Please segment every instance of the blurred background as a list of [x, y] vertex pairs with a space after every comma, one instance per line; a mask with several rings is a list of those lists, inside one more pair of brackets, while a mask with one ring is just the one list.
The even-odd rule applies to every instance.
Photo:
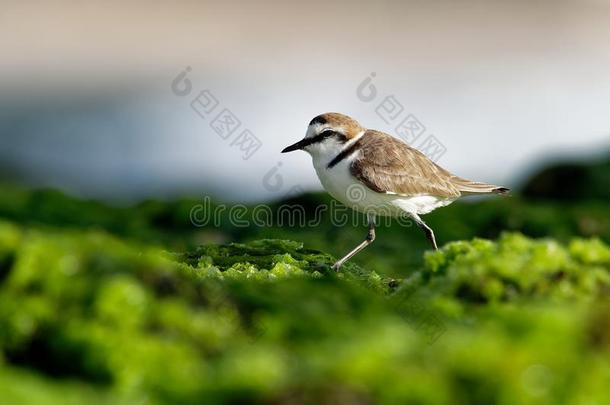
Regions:
[[[604, 1], [527, 1], [225, 2], [185, 1], [86, 2], [64, 1], [27, 2], [4, 0], [0, 12], [0, 89], [0, 176], [33, 186], [51, 186], [79, 196], [100, 198], [112, 202], [134, 202], [146, 198], [204, 194], [231, 201], [262, 201], [280, 198], [294, 187], [315, 191], [321, 188], [306, 154], [279, 155], [283, 147], [303, 137], [309, 119], [322, 112], [337, 111], [353, 116], [364, 125], [397, 135], [395, 127], [411, 113], [426, 130], [413, 145], [418, 147], [430, 134], [441, 143], [443, 152], [436, 161], [461, 176], [513, 186], [533, 169], [564, 155], [584, 160], [605, 153], [610, 145], [610, 116], [607, 111], [610, 94], [610, 5]], [[226, 140], [214, 130], [211, 123], [226, 107], [241, 124]], [[190, 105], [206, 89], [217, 101], [215, 110], [200, 116]], [[404, 108], [402, 114], [389, 123], [378, 108], [390, 95]], [[189, 66], [190, 93], [180, 95], [172, 90], [172, 81]], [[256, 137], [258, 147], [244, 153], [234, 142], [246, 128]], [[376, 96], [369, 101], [358, 97], [357, 89], [373, 72]], [[282, 185], [265, 185], [263, 176], [279, 162]]]
[[[0, 1], [0, 403], [15, 404], [359, 404], [610, 404], [610, 85], [610, 2], [601, 0], [477, 1], [254, 1]], [[510, 187], [513, 195], [465, 199], [425, 216], [442, 249], [433, 253], [423, 233], [409, 222], [381, 222], [374, 244], [348, 262], [338, 275], [329, 270], [332, 263], [364, 239], [365, 223], [337, 225], [330, 196], [323, 192], [307, 153], [279, 154], [284, 147], [302, 138], [311, 118], [328, 110], [348, 114], [367, 127], [383, 130], [417, 147], [439, 164], [460, 176]], [[294, 225], [279, 213], [286, 203], [299, 206]], [[267, 203], [263, 224], [252, 222], [259, 204]], [[229, 211], [241, 206], [241, 219]]]

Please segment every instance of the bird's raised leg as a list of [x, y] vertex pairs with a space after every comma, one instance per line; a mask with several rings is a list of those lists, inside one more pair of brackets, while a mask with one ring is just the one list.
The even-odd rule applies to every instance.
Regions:
[[415, 215], [411, 214], [411, 216], [414, 220], [418, 226], [419, 228], [423, 230], [427, 238], [431, 244], [434, 250], [438, 250], [438, 249], [433, 230], [417, 215]]
[[368, 218], [368, 232], [366, 237], [364, 241], [362, 242], [333, 265], [332, 269], [336, 271], [347, 261], [359, 252], [365, 248], [372, 243], [375, 239], [375, 216], [369, 213]]

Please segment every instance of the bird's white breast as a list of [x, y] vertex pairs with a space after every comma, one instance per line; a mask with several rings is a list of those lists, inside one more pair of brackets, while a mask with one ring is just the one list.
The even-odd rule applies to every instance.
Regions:
[[[348, 157], [344, 159], [332, 168], [328, 168], [328, 164], [337, 154], [330, 154], [327, 156], [321, 156], [317, 159], [313, 157], [313, 162], [317, 175], [326, 191], [332, 196], [344, 204], [353, 208], [354, 203], [357, 203], [360, 198], [357, 197], [359, 187], [364, 192], [365, 188], [358, 180], [354, 178], [350, 172], [350, 166], [355, 156]], [[349, 197], [348, 192], [357, 196], [355, 198]]]

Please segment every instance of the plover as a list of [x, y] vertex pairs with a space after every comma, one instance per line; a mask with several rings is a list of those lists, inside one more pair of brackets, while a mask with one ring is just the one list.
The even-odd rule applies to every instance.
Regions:
[[324, 113], [311, 120], [304, 139], [284, 149], [282, 153], [303, 150], [310, 154], [317, 174], [324, 188], [331, 196], [355, 210], [367, 214], [368, 222], [368, 231], [366, 239], [333, 265], [333, 269], [337, 270], [349, 259], [373, 242], [375, 238], [375, 219], [377, 215], [395, 216], [407, 214], [424, 232], [433, 249], [437, 249], [434, 231], [419, 217], [441, 207], [446, 206], [462, 196], [480, 194], [508, 194], [509, 188], [464, 179], [452, 174], [409, 145], [383, 132], [364, 128], [355, 120], [340, 113]]

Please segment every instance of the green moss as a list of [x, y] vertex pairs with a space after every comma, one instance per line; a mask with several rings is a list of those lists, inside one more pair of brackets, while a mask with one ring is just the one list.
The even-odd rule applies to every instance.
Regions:
[[435, 293], [457, 298], [461, 301], [477, 302], [504, 301], [527, 298], [590, 298], [602, 295], [609, 284], [610, 266], [608, 247], [598, 240], [587, 241], [580, 239], [572, 241], [567, 248], [552, 240], [545, 239], [535, 240], [527, 238], [520, 234], [507, 233], [502, 235], [496, 244], [490, 241], [456, 242], [448, 244], [440, 250], [426, 254], [425, 267], [422, 272], [424, 278]]
[[608, 358], [610, 339], [603, 325], [610, 316], [606, 298], [610, 286], [608, 246], [600, 240], [578, 238], [565, 245], [551, 239], [532, 239], [516, 233], [503, 234], [497, 241], [478, 239], [447, 244], [439, 251], [426, 254], [424, 267], [408, 269], [406, 280], [388, 278], [350, 262], [338, 274], [329, 269], [335, 257], [293, 241], [268, 239], [229, 244], [207, 244], [183, 253], [171, 253], [147, 244], [123, 240], [100, 231], [36, 229], [0, 221], [0, 254], [10, 257], [0, 289], [0, 376], [19, 375], [0, 386], [14, 401], [22, 403], [58, 402], [64, 395], [67, 403], [94, 400], [165, 403], [285, 402], [296, 396], [323, 403], [358, 401], [385, 403], [560, 403], [592, 398], [603, 404], [607, 399]]
[[[532, 403], [610, 403], [610, 302], [610, 209], [607, 203], [607, 178], [597, 175], [599, 164], [573, 183], [585, 194], [530, 181], [524, 196], [453, 204], [426, 217], [443, 248], [433, 253], [419, 229], [394, 224], [380, 226], [375, 243], [346, 264], [339, 274], [329, 270], [335, 259], [364, 239], [365, 226], [332, 226], [330, 211], [323, 212], [317, 227], [232, 226], [225, 209], [217, 226], [193, 227], [189, 213], [203, 201], [185, 199], [172, 202], [148, 201], [133, 207], [114, 207], [94, 201], [82, 201], [53, 190], [30, 190], [2, 184], [0, 190], [0, 403], [300, 403]], [[304, 206], [310, 220], [319, 205], [330, 203], [326, 194], [308, 194], [289, 201]], [[551, 173], [550, 179], [564, 184], [564, 176]], [[270, 206], [274, 216], [282, 202]]]
[[[306, 213], [305, 221], [317, 221], [317, 226], [280, 226], [272, 221], [270, 226], [259, 227], [253, 223], [245, 227], [232, 225], [227, 209], [217, 211], [218, 222], [196, 227], [191, 221], [191, 210], [200, 213], [204, 208], [204, 200], [186, 199], [168, 202], [149, 201], [130, 207], [114, 207], [99, 202], [78, 200], [55, 190], [28, 190], [10, 185], [0, 184], [0, 217], [22, 225], [79, 230], [100, 229], [138, 243], [155, 244], [174, 251], [193, 251], [196, 246], [211, 242], [249, 242], [265, 239], [305, 241], [308, 249], [317, 249], [339, 257], [362, 240], [366, 233], [365, 227], [348, 224], [340, 227], [333, 225], [332, 218], [338, 216], [330, 210], [315, 210], [322, 205], [329, 207], [331, 199], [326, 194], [309, 194], [291, 199], [288, 203], [301, 205]], [[452, 241], [466, 240], [476, 237], [497, 238], [502, 231], [515, 231], [531, 237], [549, 237], [566, 244], [574, 237], [597, 237], [606, 244], [610, 242], [610, 207], [605, 200], [599, 198], [555, 201], [542, 199], [530, 201], [515, 193], [511, 198], [490, 198], [486, 200], [457, 202], [450, 206], [426, 216], [426, 221], [434, 229], [440, 246]], [[429, 245], [419, 229], [413, 226], [409, 227], [394, 222], [380, 227], [377, 239], [372, 247], [358, 255], [356, 262], [366, 268], [374, 268], [377, 273], [402, 278], [413, 269], [421, 267], [424, 252], [429, 249]], [[278, 218], [283, 201], [270, 204], [271, 218]], [[205, 209], [211, 213], [220, 205], [216, 202], [205, 202]], [[250, 205], [244, 214], [244, 218], [251, 218], [256, 208]]]

